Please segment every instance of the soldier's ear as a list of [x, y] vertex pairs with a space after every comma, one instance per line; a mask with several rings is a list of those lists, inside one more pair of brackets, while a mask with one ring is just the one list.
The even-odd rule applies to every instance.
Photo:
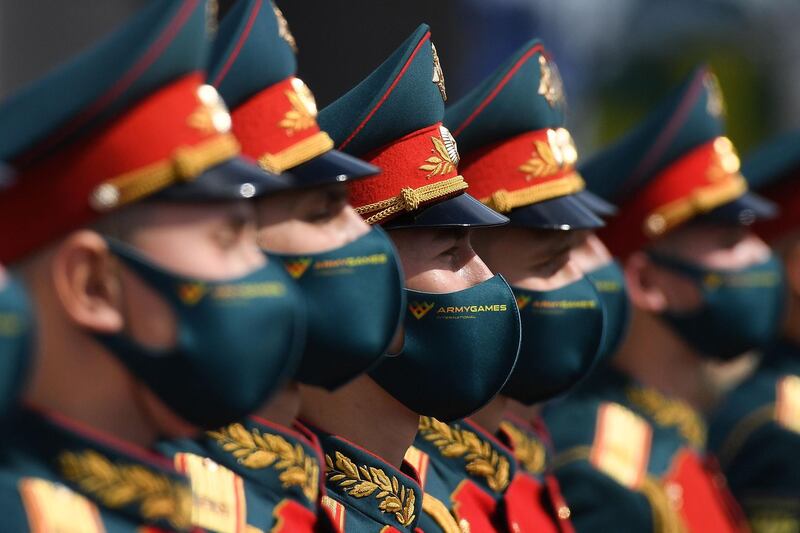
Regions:
[[53, 255], [50, 267], [55, 292], [66, 316], [79, 327], [101, 333], [112, 333], [120, 331], [124, 323], [124, 318], [121, 311], [121, 290], [117, 264], [111, 254], [105, 241], [97, 232], [82, 229], [71, 234], [59, 244]]
[[660, 313], [666, 310], [668, 306], [667, 297], [658, 281], [658, 277], [655, 266], [644, 252], [635, 252], [624, 261], [624, 271], [629, 297], [634, 306], [645, 311]]

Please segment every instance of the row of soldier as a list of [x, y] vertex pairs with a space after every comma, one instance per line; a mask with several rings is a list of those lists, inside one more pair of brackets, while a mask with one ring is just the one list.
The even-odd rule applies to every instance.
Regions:
[[[422, 25], [363, 81], [318, 114], [311, 91], [296, 76], [295, 42], [280, 11], [267, 0], [238, 0], [210, 40], [204, 0], [156, 0], [103, 42], [0, 102], [0, 157], [9, 176], [0, 195], [0, 260], [8, 269], [0, 296], [3, 429], [0, 439], [0, 530], [48, 532], [155, 531], [275, 532], [330, 531], [347, 532], [797, 531], [800, 520], [800, 358], [797, 190], [788, 178], [800, 165], [797, 135], [777, 140], [747, 160], [744, 170], [724, 129], [724, 102], [714, 73], [700, 66], [633, 131], [586, 161], [580, 160], [565, 124], [563, 86], [552, 57], [537, 39], [525, 45], [461, 100], [446, 103], [444, 77], [428, 26]], [[712, 398], [704, 370], [709, 360], [731, 360], [752, 349], [766, 350], [753, 375], [721, 401]]]

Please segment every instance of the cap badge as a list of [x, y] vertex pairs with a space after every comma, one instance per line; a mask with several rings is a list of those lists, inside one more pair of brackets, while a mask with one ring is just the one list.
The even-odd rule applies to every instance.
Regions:
[[713, 72], [707, 72], [704, 77], [703, 82], [708, 94], [708, 97], [706, 107], [708, 113], [714, 117], [724, 116], [726, 108], [724, 98], [718, 78]]
[[538, 89], [538, 94], [543, 96], [548, 102], [551, 108], [563, 103], [563, 84], [557, 66], [542, 55], [539, 55], [540, 73], [540, 81]]
[[428, 172], [426, 178], [447, 174], [455, 169], [460, 159], [457, 148], [456, 142], [452, 135], [446, 127], [440, 126], [440, 131], [441, 139], [437, 137], [430, 137], [434, 147], [431, 151], [433, 155], [426, 159], [426, 163], [420, 166], [419, 169]]
[[272, 5], [278, 24], [279, 35], [292, 49], [296, 54], [298, 50], [296, 41], [282, 12], [273, 2]]
[[291, 82], [292, 90], [285, 93], [292, 107], [284, 116], [284, 118], [279, 122], [279, 126], [287, 131], [287, 135], [291, 136], [296, 132], [304, 130], [314, 126], [316, 122], [317, 108], [314, 97], [310, 90], [300, 78], [292, 78]]
[[433, 59], [433, 75], [432, 80], [437, 86], [441, 94], [443, 100], [447, 102], [447, 97], [444, 78], [443, 72], [435, 45], [431, 42], [432, 55]]
[[565, 128], [547, 129], [547, 142], [540, 140], [534, 141], [534, 150], [531, 154], [531, 158], [519, 167], [519, 171], [524, 173], [527, 181], [556, 174], [560, 169], [573, 166], [577, 159], [577, 151], [570, 133]]
[[714, 157], [707, 174], [709, 180], [713, 182], [722, 180], [733, 174], [737, 173], [740, 168], [740, 161], [733, 143], [726, 137], [723, 136], [716, 138], [713, 144], [714, 152]]
[[226, 105], [217, 91], [212, 85], [205, 84], [197, 87], [197, 96], [201, 106], [188, 117], [188, 122], [189, 126], [205, 133], [228, 133], [231, 129], [232, 121]]

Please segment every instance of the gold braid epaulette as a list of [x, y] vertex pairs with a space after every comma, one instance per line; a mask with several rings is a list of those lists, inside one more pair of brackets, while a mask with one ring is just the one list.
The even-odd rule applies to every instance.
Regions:
[[451, 196], [468, 188], [467, 183], [461, 175], [417, 188], [403, 188], [397, 196], [375, 203], [357, 207], [356, 211], [362, 215], [370, 215], [364, 220], [369, 224], [379, 223], [385, 219], [403, 211], [408, 212], [414, 211], [424, 204], [440, 198]]
[[585, 183], [578, 173], [572, 172], [559, 179], [512, 191], [501, 189], [496, 191], [490, 196], [480, 199], [484, 204], [498, 212], [507, 213], [518, 207], [522, 207], [546, 200], [579, 192], [585, 188]]

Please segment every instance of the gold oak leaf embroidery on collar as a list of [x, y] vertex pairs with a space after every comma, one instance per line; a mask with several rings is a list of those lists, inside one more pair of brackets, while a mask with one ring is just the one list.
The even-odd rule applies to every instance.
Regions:
[[284, 488], [300, 487], [304, 495], [311, 501], [316, 501], [319, 487], [319, 465], [316, 459], [308, 456], [300, 444], [292, 444], [279, 435], [260, 432], [256, 427], [248, 431], [241, 423], [235, 423], [216, 431], [206, 433], [219, 444], [225, 451], [229, 452], [236, 458], [238, 463], [250, 469], [258, 470], [272, 467], [280, 472], [279, 478]]
[[342, 487], [345, 493], [357, 499], [373, 496], [379, 501], [378, 508], [384, 513], [393, 513], [397, 521], [404, 526], [412, 524], [415, 518], [414, 510], [416, 501], [415, 490], [407, 488], [401, 484], [395, 476], [390, 477], [381, 469], [364, 465], [358, 466], [350, 459], [338, 451], [335, 451], [335, 461], [330, 455], [326, 454], [326, 478]]
[[481, 439], [474, 433], [455, 426], [451, 426], [429, 417], [420, 417], [419, 434], [426, 440], [432, 443], [445, 458], [463, 458], [466, 462], [466, 471], [471, 475], [484, 478], [491, 489], [498, 492], [505, 490], [509, 483], [509, 471], [510, 467], [507, 458], [497, 452], [490, 443]]
[[508, 422], [502, 422], [500, 425], [501, 429], [508, 435], [512, 443], [514, 455], [517, 460], [523, 467], [527, 471], [534, 474], [539, 474], [543, 472], [545, 468], [546, 458], [546, 452], [544, 447], [541, 443], [527, 435], [512, 424]]
[[630, 387], [626, 393], [631, 402], [652, 417], [660, 426], [676, 427], [678, 431], [689, 443], [698, 448], [705, 446], [706, 438], [706, 428], [697, 412], [684, 401], [667, 397], [653, 389]]
[[166, 520], [178, 529], [188, 528], [191, 524], [192, 495], [188, 486], [182, 486], [165, 475], [154, 472], [143, 466], [132, 464], [116, 464], [97, 452], [89, 450], [78, 453], [63, 451], [58, 458], [59, 469], [65, 479], [75, 484], [85, 492], [94, 496], [108, 508], [115, 509], [130, 505], [139, 505], [139, 512], [146, 520]]

